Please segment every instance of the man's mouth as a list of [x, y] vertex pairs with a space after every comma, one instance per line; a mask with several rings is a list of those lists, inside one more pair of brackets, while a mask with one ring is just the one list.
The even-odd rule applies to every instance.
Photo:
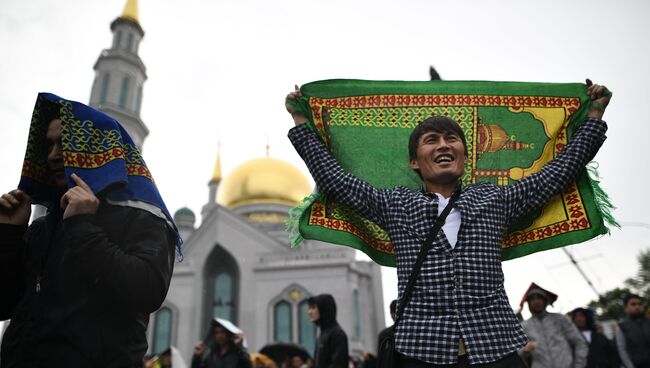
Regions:
[[64, 168], [62, 167], [60, 168], [50, 168], [50, 172], [53, 174], [58, 174], [56, 175], [64, 174]]
[[447, 163], [451, 163], [454, 159], [452, 155], [448, 154], [444, 154], [437, 156], [434, 160], [435, 163], [440, 164]]

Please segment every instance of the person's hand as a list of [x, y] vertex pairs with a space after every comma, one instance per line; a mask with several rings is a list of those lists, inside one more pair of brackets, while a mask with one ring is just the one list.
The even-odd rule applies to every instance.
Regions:
[[587, 91], [591, 101], [591, 106], [587, 116], [594, 118], [601, 119], [611, 99], [612, 94], [606, 87], [602, 85], [594, 84], [590, 79], [586, 79]]
[[63, 220], [73, 216], [83, 214], [94, 214], [99, 206], [100, 202], [91, 189], [80, 177], [73, 173], [70, 178], [75, 182], [76, 186], [67, 190], [65, 194], [61, 197], [60, 206], [64, 211], [63, 216]]
[[194, 355], [202, 355], [205, 349], [205, 345], [202, 341], [195, 345], [195, 346], [193, 350]]
[[[303, 124], [307, 122], [307, 117], [300, 112], [296, 111], [294, 106], [286, 102], [285, 107], [294, 120], [295, 126]], [[286, 98], [290, 100], [297, 100], [302, 97], [302, 93], [297, 85], [294, 86], [294, 91], [289, 93]]]
[[15, 189], [0, 196], [0, 223], [15, 225], [27, 225], [29, 219], [31, 214], [31, 207], [32, 201], [31, 197], [19, 189]]
[[535, 350], [536, 344], [534, 341], [529, 341], [523, 349], [524, 352], [529, 353]]
[[234, 334], [233, 341], [235, 345], [239, 345], [243, 342], [244, 338], [245, 337], [243, 333], [236, 333], [238, 334]]

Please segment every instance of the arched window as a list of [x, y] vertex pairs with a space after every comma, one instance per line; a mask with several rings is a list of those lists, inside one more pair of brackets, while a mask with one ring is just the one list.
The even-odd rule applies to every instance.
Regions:
[[292, 321], [291, 304], [285, 301], [282, 301], [275, 304], [274, 309], [274, 340], [280, 342], [292, 342]]
[[134, 110], [139, 113], [141, 109], [142, 96], [143, 88], [141, 84], [138, 88], [136, 101], [135, 108]]
[[355, 337], [360, 337], [361, 335], [361, 323], [360, 306], [359, 291], [354, 289], [353, 293], [354, 315], [354, 331]]
[[119, 107], [124, 108], [126, 108], [126, 104], [128, 96], [129, 82], [129, 78], [130, 77], [127, 76], [123, 77], [122, 82], [119, 101]]
[[114, 43], [113, 48], [119, 48], [121, 43], [122, 33], [120, 30], [118, 30], [115, 38], [114, 39]]
[[316, 329], [314, 324], [309, 317], [308, 311], [309, 309], [309, 305], [306, 299], [299, 304], [298, 311], [299, 337], [299, 344], [306, 348], [311, 355], [315, 350], [315, 341]]
[[233, 315], [232, 311], [233, 305], [233, 293], [232, 276], [226, 272], [221, 272], [216, 276], [214, 280], [213, 303], [213, 309], [212, 318], [216, 317], [231, 320]]
[[154, 331], [153, 352], [158, 353], [162, 352], [168, 348], [171, 344], [172, 320], [172, 310], [166, 307], [164, 307], [159, 310], [155, 313]]
[[200, 336], [204, 336], [211, 321], [215, 318], [224, 318], [238, 325], [239, 272], [239, 270], [235, 260], [230, 253], [220, 246], [216, 244], [207, 259], [204, 268], [204, 279], [203, 300], [202, 331]]
[[106, 103], [109, 89], [110, 77], [110, 72], [109, 74], [108, 72], [104, 74], [101, 88], [100, 99], [100, 103]]
[[127, 48], [125, 48], [129, 51], [132, 51], [133, 43], [133, 35], [130, 31], [127, 36]]

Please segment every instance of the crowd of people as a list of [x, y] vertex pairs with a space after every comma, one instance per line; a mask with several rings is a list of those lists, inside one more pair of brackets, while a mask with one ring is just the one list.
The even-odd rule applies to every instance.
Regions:
[[[620, 323], [615, 335], [615, 342], [603, 334], [603, 327], [596, 322], [595, 312], [588, 308], [577, 308], [566, 314], [548, 312], [547, 307], [555, 302], [557, 295], [533, 283], [523, 296], [521, 305], [527, 302], [531, 317], [521, 322], [530, 342], [517, 352], [529, 368], [641, 368], [650, 366], [650, 336], [649, 332], [650, 320], [639, 306], [643, 305], [641, 297], [635, 294], [628, 294], [623, 301], [626, 316]], [[373, 352], [364, 352], [355, 356], [349, 356], [346, 334], [336, 321], [336, 305], [331, 295], [323, 294], [310, 299], [309, 316], [319, 328], [318, 348], [313, 352], [287, 350], [283, 353], [265, 354], [261, 352], [249, 354], [245, 347], [243, 332], [227, 321], [215, 319], [212, 323], [207, 338], [196, 345], [191, 362], [191, 368], [309, 368], [320, 367], [343, 368], [374, 368], [378, 366], [377, 357]], [[165, 368], [172, 367], [169, 349], [162, 356], [150, 360], [164, 362], [157, 367]], [[395, 320], [397, 300], [393, 300], [390, 305], [391, 317]], [[379, 334], [378, 341], [382, 340], [382, 335], [393, 327], [389, 326]], [[151, 363], [144, 366], [148, 368], [154, 367]]]

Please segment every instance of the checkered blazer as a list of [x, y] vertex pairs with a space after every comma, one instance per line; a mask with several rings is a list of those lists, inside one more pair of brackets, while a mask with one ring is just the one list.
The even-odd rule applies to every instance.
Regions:
[[[461, 224], [456, 245], [453, 250], [442, 230], [436, 238], [423, 265], [410, 301], [407, 305], [396, 331], [396, 349], [407, 356], [434, 364], [456, 364], [460, 337], [464, 341], [470, 364], [476, 364], [492, 362], [518, 350], [526, 344], [527, 338], [513, 312], [504, 288], [500, 246], [504, 231], [511, 222], [546, 203], [550, 197], [558, 193], [579, 174], [594, 156], [604, 141], [607, 127], [603, 121], [589, 118], [575, 133], [560, 155], [538, 172], [521, 180], [516, 185], [500, 186], [485, 183], [464, 187], [456, 205], [461, 214]], [[303, 124], [288, 131], [290, 140], [307, 165], [320, 191], [326, 193], [375, 222], [388, 231], [396, 252], [399, 297], [401, 298], [421, 245], [432, 226], [437, 215], [437, 195], [400, 186], [388, 189], [378, 189], [344, 171], [312, 130]]]

